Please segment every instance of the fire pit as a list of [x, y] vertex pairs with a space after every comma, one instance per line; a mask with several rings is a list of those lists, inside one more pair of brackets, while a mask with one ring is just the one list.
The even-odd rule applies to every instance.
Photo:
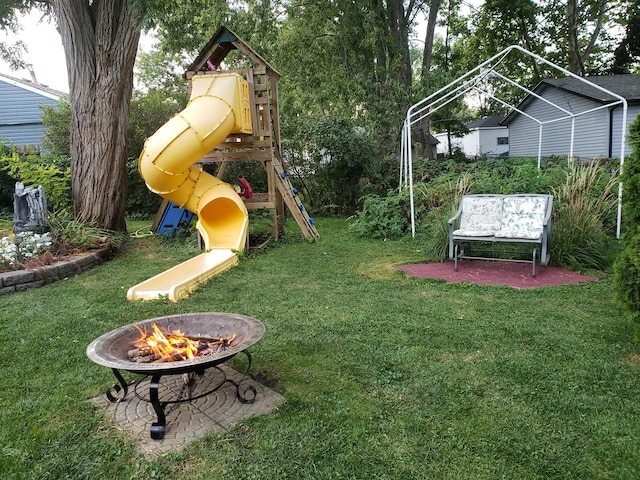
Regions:
[[[193, 383], [196, 376], [201, 376], [207, 368], [214, 368], [240, 353], [245, 353], [248, 362], [245, 377], [251, 366], [251, 355], [247, 349], [261, 338], [264, 332], [264, 325], [256, 319], [238, 314], [208, 312], [175, 315], [155, 318], [124, 326], [100, 336], [88, 346], [86, 351], [88, 358], [97, 364], [111, 368], [118, 382], [107, 391], [107, 398], [112, 402], [122, 402], [127, 396], [130, 385], [135, 385], [134, 392], [137, 397], [151, 403], [157, 416], [157, 422], [152, 423], [150, 430], [151, 438], [162, 439], [166, 431], [165, 408], [167, 404], [191, 401], [212, 393], [225, 383], [230, 382], [235, 386], [238, 399], [246, 404], [255, 400], [255, 389], [248, 387], [243, 394], [240, 390], [241, 383], [226, 379], [223, 371], [220, 382], [206, 392], [192, 396], [190, 387], [188, 397], [160, 401], [158, 392], [161, 376], [182, 374], [186, 385]], [[181, 336], [194, 341], [197, 345], [191, 354], [184, 353], [184, 339], [175, 343], [176, 353], [150, 357], [134, 350], [140, 350], [141, 341], [159, 332], [173, 342], [172, 336]], [[148, 397], [137, 392], [140, 382], [150, 376]], [[143, 375], [137, 380], [127, 384], [120, 371]], [[246, 391], [252, 391], [253, 397], [247, 398]]]

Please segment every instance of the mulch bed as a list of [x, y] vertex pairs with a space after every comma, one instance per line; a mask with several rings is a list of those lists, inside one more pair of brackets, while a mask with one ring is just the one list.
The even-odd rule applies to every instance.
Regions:
[[394, 267], [413, 277], [438, 279], [453, 283], [465, 282], [484, 285], [506, 285], [514, 288], [523, 289], [571, 284], [593, 281], [597, 281], [598, 277], [584, 275], [579, 272], [570, 271], [553, 266], [536, 266], [536, 278], [532, 278], [532, 269], [530, 264], [498, 261], [470, 260], [459, 261], [457, 273], [452, 262], [445, 262], [397, 265]]

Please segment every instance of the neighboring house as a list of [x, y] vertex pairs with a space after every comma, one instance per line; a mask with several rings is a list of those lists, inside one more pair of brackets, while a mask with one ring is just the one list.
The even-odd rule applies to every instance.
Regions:
[[67, 94], [63, 93], [32, 81], [12, 77], [4, 74], [0, 74], [0, 141], [6, 145], [16, 146], [20, 151], [28, 148], [39, 151], [45, 129], [42, 122], [42, 105], [57, 105], [60, 97]]
[[[585, 159], [591, 159], [603, 157], [619, 158], [622, 141], [622, 104], [606, 107], [618, 99], [606, 93], [571, 77], [542, 80], [533, 90], [534, 95], [528, 94], [517, 107], [506, 116], [502, 124], [509, 127], [510, 157], [527, 157], [538, 156], [539, 144], [541, 157], [556, 155], [569, 155], [571, 151], [572, 121], [575, 121], [573, 148], [573, 156]], [[625, 132], [628, 132], [628, 125], [640, 114], [640, 75], [626, 74], [585, 78], [589, 81], [624, 98], [628, 104]], [[560, 120], [555, 122], [543, 124], [541, 137], [538, 121], [547, 122], [553, 120]], [[631, 153], [629, 145], [625, 143], [625, 156]], [[574, 115], [599, 107], [599, 109], [578, 116]]]
[[[469, 132], [463, 137], [452, 137], [451, 140], [452, 147], [460, 149], [468, 157], [494, 157], [507, 156], [509, 153], [509, 128], [500, 124], [504, 117], [495, 115], [465, 124]], [[440, 142], [437, 147], [438, 149], [438, 154], [447, 154], [450, 152], [447, 132], [435, 134], [436, 139]]]

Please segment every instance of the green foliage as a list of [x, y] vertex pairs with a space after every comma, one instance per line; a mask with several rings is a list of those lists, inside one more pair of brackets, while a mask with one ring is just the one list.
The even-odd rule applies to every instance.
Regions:
[[455, 215], [456, 208], [454, 201], [447, 205], [443, 205], [442, 208], [435, 209], [427, 212], [421, 225], [417, 229], [423, 239], [421, 242], [424, 247], [424, 252], [426, 257], [433, 261], [445, 261], [448, 257], [448, 241], [449, 235], [448, 220]]
[[625, 248], [617, 259], [614, 266], [614, 283], [617, 301], [629, 311], [636, 322], [636, 341], [640, 342], [640, 231], [630, 237]]
[[638, 116], [630, 126], [627, 139], [633, 149], [625, 163], [622, 177], [623, 185], [622, 205], [624, 216], [625, 235], [623, 237], [625, 241], [625, 248], [616, 260], [614, 267], [614, 285], [619, 302], [628, 310], [637, 322], [636, 339], [640, 343], [640, 116]]
[[49, 214], [49, 222], [52, 233], [59, 247], [66, 249], [70, 249], [79, 248], [83, 249], [100, 247], [107, 244], [112, 245], [119, 245], [123, 243], [125, 239], [121, 233], [103, 229], [79, 220], [68, 210], [63, 209]]
[[631, 0], [626, 3], [626, 11], [623, 15], [627, 18], [626, 27], [626, 34], [617, 47], [614, 52], [614, 58], [609, 73], [614, 74], [624, 74], [637, 72], [640, 62], [640, 0]]
[[0, 167], [13, 179], [22, 183], [26, 186], [36, 186], [43, 185], [48, 205], [52, 210], [65, 208], [71, 205], [71, 172], [67, 157], [61, 156], [53, 153], [44, 155], [20, 154], [13, 150], [0, 157]]
[[612, 232], [606, 229], [607, 220], [614, 217], [617, 199], [615, 188], [618, 183], [617, 176], [612, 176], [596, 162], [585, 166], [574, 164], [566, 171], [566, 181], [553, 189], [554, 199], [554, 208], [552, 228], [551, 257], [554, 263], [575, 268], [591, 268], [605, 271], [613, 263]]
[[389, 192], [387, 196], [383, 197], [376, 195], [368, 195], [363, 198], [362, 203], [362, 208], [349, 218], [349, 229], [359, 236], [369, 238], [396, 238], [406, 233], [408, 224], [408, 219], [401, 206], [401, 200], [398, 193]]
[[0, 168], [0, 211], [5, 210], [13, 210], [13, 196], [15, 189], [15, 181], [7, 173], [4, 169]]
[[623, 205], [624, 223], [633, 233], [640, 222], [640, 114], [631, 124], [626, 139], [631, 147], [632, 151], [624, 163], [622, 178], [623, 188]]
[[138, 168], [138, 158], [127, 160], [127, 191], [126, 208], [129, 215], [133, 215], [139, 217], [153, 217], [157, 212], [162, 202], [162, 197], [150, 191], [140, 174]]
[[42, 107], [43, 114], [42, 119], [43, 124], [46, 128], [43, 139], [43, 151], [66, 156], [70, 156], [70, 128], [71, 114], [69, 98], [63, 95], [58, 101], [56, 106], [50, 105], [46, 105]]
[[143, 55], [139, 68], [143, 79], [148, 79], [149, 90], [135, 92], [130, 105], [130, 116], [127, 143], [128, 156], [127, 167], [127, 190], [126, 209], [129, 215], [144, 216], [148, 217], [155, 215], [163, 199], [148, 189], [138, 170], [138, 159], [144, 147], [144, 142], [149, 137], [176, 114], [182, 110], [187, 102], [186, 82], [182, 79], [178, 80], [176, 76], [162, 77], [163, 82], [156, 78], [156, 83], [151, 82], [160, 66], [153, 61], [159, 61], [156, 55]]
[[[554, 207], [551, 248], [551, 260], [554, 264], [575, 268], [587, 268], [606, 270], [611, 266], [615, 252], [613, 242], [617, 177], [612, 175], [608, 163], [577, 164], [567, 167], [564, 159], [558, 159], [539, 170], [533, 160], [525, 159], [495, 160], [460, 163], [448, 161], [437, 170], [426, 160], [418, 164], [425, 178], [435, 174], [430, 180], [414, 184], [414, 210], [417, 234], [424, 238], [425, 251], [430, 260], [443, 260], [447, 257], [448, 235], [447, 221], [455, 213], [462, 195], [470, 193], [550, 193], [554, 195]], [[363, 206], [351, 219], [351, 230], [363, 237], [392, 238], [410, 232], [410, 212], [408, 190], [400, 193], [390, 192], [387, 197], [367, 196]]]
[[[174, 76], [162, 77], [164, 81], [156, 80], [156, 84], [152, 84], [144, 91], [135, 91], [130, 104], [129, 119], [129, 127], [127, 141], [128, 159], [137, 159], [143, 149], [145, 140], [185, 107], [188, 100], [187, 87], [187, 82]], [[152, 73], [162, 67], [153, 63], [154, 56], [141, 56], [145, 61], [138, 67], [143, 78], [153, 77]], [[163, 64], [162, 68], [167, 68], [167, 64]], [[153, 81], [149, 78], [148, 82]]]
[[297, 137], [297, 141], [288, 143], [287, 147], [287, 160], [294, 170], [302, 173], [301, 177], [307, 184], [307, 188], [313, 193], [310, 199], [312, 209], [331, 213], [348, 214], [355, 212], [359, 198], [370, 192], [366, 191], [367, 186], [378, 181], [381, 164], [380, 156], [370, 133], [363, 126], [356, 124], [353, 120], [341, 117], [323, 117], [307, 121], [303, 132]]

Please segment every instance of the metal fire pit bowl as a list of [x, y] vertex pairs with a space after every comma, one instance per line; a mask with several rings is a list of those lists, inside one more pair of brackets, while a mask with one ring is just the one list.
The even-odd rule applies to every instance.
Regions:
[[[112, 402], [121, 402], [126, 398], [129, 386], [135, 384], [138, 398], [151, 402], [159, 420], [151, 425], [151, 436], [154, 440], [163, 438], [166, 428], [165, 406], [170, 403], [178, 403], [195, 400], [211, 393], [228, 381], [236, 386], [238, 399], [246, 404], [254, 401], [256, 393], [252, 386], [247, 389], [254, 393], [254, 398], [247, 399], [240, 392], [240, 385], [225, 377], [217, 386], [205, 393], [184, 399], [159, 401], [158, 390], [161, 377], [165, 375], [190, 374], [192, 383], [194, 374], [202, 375], [207, 368], [216, 367], [241, 352], [245, 354], [248, 361], [247, 374], [251, 366], [251, 357], [247, 349], [258, 341], [264, 335], [264, 325], [254, 318], [238, 314], [211, 312], [174, 315], [154, 318], [124, 326], [104, 334], [93, 341], [87, 348], [86, 353], [89, 359], [98, 364], [110, 368], [119, 383], [112, 386], [107, 392], [107, 398]], [[162, 363], [136, 363], [128, 360], [128, 351], [134, 348], [133, 343], [141, 337], [141, 333], [152, 333], [154, 323], [164, 332], [170, 333], [178, 329], [184, 335], [192, 338], [203, 337], [231, 337], [235, 334], [235, 338], [225, 350], [215, 354], [196, 357], [192, 359]], [[150, 377], [148, 398], [140, 395], [137, 391], [138, 384], [146, 377]], [[127, 383], [119, 371], [125, 371], [145, 376], [136, 382]]]
[[[264, 335], [264, 325], [259, 321], [251, 317], [227, 313], [208, 312], [183, 314], [154, 318], [137, 323], [124, 326], [100, 336], [89, 345], [86, 352], [89, 359], [100, 365], [115, 369], [144, 374], [179, 374], [193, 371], [223, 362], [256, 343]], [[180, 330], [182, 334], [191, 337], [229, 337], [235, 334], [236, 338], [227, 349], [217, 354], [198, 357], [189, 360], [160, 363], [135, 363], [128, 359], [127, 352], [133, 348], [134, 341], [140, 338], [142, 332], [151, 334], [154, 323], [165, 333]]]

